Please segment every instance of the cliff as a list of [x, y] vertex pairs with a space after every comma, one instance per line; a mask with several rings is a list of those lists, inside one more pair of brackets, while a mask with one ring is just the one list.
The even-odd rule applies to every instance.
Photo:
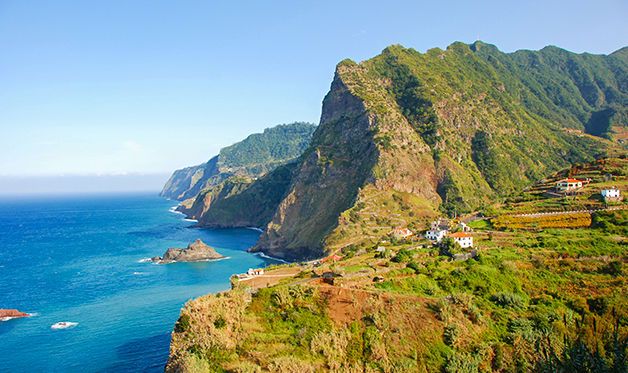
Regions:
[[312, 124], [299, 122], [289, 124], [279, 125], [271, 128], [265, 129], [263, 133], [253, 134], [242, 141], [221, 149], [220, 153], [203, 164], [175, 171], [162, 189], [161, 196], [182, 201], [195, 197], [204, 189], [218, 185], [228, 178], [235, 176], [253, 179], [264, 175], [279, 166], [295, 159], [307, 148], [316, 126]]
[[[397, 46], [386, 48], [382, 54], [359, 64], [346, 60], [339, 64], [330, 90], [324, 100], [320, 124], [313, 136], [311, 145], [300, 158], [290, 186], [255, 248], [270, 255], [288, 259], [312, 258], [348, 245], [372, 244], [394, 227], [422, 223], [440, 211], [453, 215], [475, 210], [498, 198], [509, 195], [551, 172], [576, 162], [589, 161], [618, 147], [606, 139], [585, 133], [592, 119], [602, 111], [624, 112], [628, 99], [626, 80], [628, 65], [624, 55], [577, 55], [552, 46], [537, 52], [523, 51], [507, 54], [490, 45], [478, 42], [470, 45], [455, 42], [445, 50], [433, 49], [423, 53]], [[623, 128], [622, 115], [611, 117], [609, 128]]]

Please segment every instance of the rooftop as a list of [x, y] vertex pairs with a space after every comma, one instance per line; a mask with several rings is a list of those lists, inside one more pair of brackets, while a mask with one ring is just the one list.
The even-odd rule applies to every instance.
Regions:
[[472, 235], [466, 232], [456, 232], [449, 235], [449, 236], [453, 238], [461, 238], [472, 237]]

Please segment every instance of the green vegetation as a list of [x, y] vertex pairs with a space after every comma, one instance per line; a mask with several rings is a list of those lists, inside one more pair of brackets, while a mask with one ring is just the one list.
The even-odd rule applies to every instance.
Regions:
[[[269, 268], [265, 277], [232, 282], [234, 289], [226, 294], [202, 297], [185, 305], [172, 337], [169, 371], [298, 372], [340, 371], [355, 372], [527, 372], [626, 372], [628, 343], [627, 214], [622, 202], [603, 202], [599, 189], [617, 185], [625, 194], [627, 169], [626, 150], [611, 140], [625, 118], [627, 57], [626, 49], [609, 56], [578, 55], [553, 47], [507, 54], [480, 42], [469, 45], [454, 43], [445, 50], [435, 49], [423, 53], [393, 45], [379, 56], [359, 64], [349, 61], [340, 62], [332, 87], [324, 102], [321, 124], [310, 145], [298, 159], [256, 180], [231, 178], [199, 199], [212, 201], [215, 221], [251, 221], [248, 208], [264, 197], [270, 201], [253, 214], [269, 222], [257, 248], [272, 255], [299, 260], [333, 254], [329, 259]], [[464, 250], [449, 237], [436, 248], [418, 235], [431, 220], [442, 214], [459, 216], [468, 212], [484, 218], [473, 222], [474, 251]], [[586, 187], [567, 197], [552, 191], [556, 181], [569, 176], [588, 180]], [[394, 236], [404, 226], [417, 234], [403, 239]], [[572, 212], [612, 207], [616, 210]]]
[[[396, 45], [388, 47], [378, 56], [360, 63], [344, 61], [338, 65], [331, 89], [324, 101], [320, 127], [310, 146], [301, 157], [291, 185], [257, 246], [272, 255], [287, 258], [312, 257], [347, 245], [368, 246], [395, 227], [424, 223], [414, 216], [427, 217], [442, 213], [455, 216], [475, 211], [498, 201], [516, 197], [522, 189], [571, 164], [587, 162], [610, 155], [626, 154], [620, 144], [609, 140], [624, 124], [628, 93], [621, 83], [628, 72], [628, 61], [624, 53], [609, 55], [574, 54], [551, 46], [540, 51], [501, 52], [493, 46], [479, 42], [469, 45], [454, 43], [445, 50], [433, 49], [423, 53]], [[404, 192], [412, 195], [404, 204], [391, 198]], [[586, 226], [589, 222], [584, 219], [571, 226]], [[357, 209], [357, 202], [369, 206]]]
[[234, 176], [251, 178], [262, 176], [279, 166], [295, 159], [300, 156], [307, 147], [316, 128], [313, 124], [301, 122], [278, 125], [271, 128], [265, 129], [263, 133], [254, 134], [239, 142], [222, 149], [219, 154], [203, 164], [175, 171], [163, 188], [161, 195], [165, 197], [181, 200], [196, 198], [203, 189], [217, 186], [225, 180]]
[[279, 164], [299, 157], [308, 146], [316, 126], [310, 123], [301, 122], [289, 123], [265, 129], [262, 134], [252, 134], [242, 141], [222, 149], [219, 154], [219, 167], [230, 169], [245, 169], [249, 175], [259, 175], [264, 174]]
[[[625, 236], [594, 228], [546, 230], [542, 232], [518, 231], [479, 231], [474, 234], [481, 253], [478, 258], [454, 262], [434, 248], [410, 248], [406, 245], [387, 245], [394, 254], [390, 260], [384, 255], [377, 257], [374, 252], [360, 253], [336, 263], [315, 267], [303, 266], [302, 274], [273, 287], [258, 289], [248, 301], [244, 282], [226, 295], [204, 297], [187, 304], [175, 329], [169, 370], [195, 371], [190, 366], [212, 367], [217, 371], [382, 371], [470, 372], [481, 371], [519, 372], [524, 371], [596, 371], [621, 372], [626, 370], [628, 347], [628, 283], [625, 273]], [[321, 282], [311, 272], [321, 273], [331, 269], [343, 274], [332, 287]], [[215, 346], [230, 329], [234, 333], [228, 346]], [[625, 215], [606, 220], [621, 222]], [[374, 276], [382, 277], [384, 282], [372, 282]]]

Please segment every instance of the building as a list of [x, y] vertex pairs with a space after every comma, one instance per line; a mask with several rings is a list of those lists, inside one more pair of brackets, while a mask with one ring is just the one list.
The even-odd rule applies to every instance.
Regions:
[[449, 232], [449, 222], [443, 219], [439, 219], [431, 223], [431, 229], [426, 232], [425, 237], [429, 240], [436, 242], [440, 242]]
[[567, 178], [557, 182], [556, 186], [556, 190], [560, 192], [567, 192], [577, 190], [583, 187], [583, 181], [581, 180], [576, 179], [572, 178]]
[[458, 225], [458, 229], [463, 232], [471, 232], [473, 229], [463, 222], [460, 222]]
[[407, 228], [402, 228], [398, 227], [392, 230], [391, 234], [392, 236], [397, 239], [403, 239], [412, 236], [414, 233], [410, 230]]
[[457, 232], [450, 234], [449, 237], [453, 238], [455, 242], [459, 244], [462, 248], [466, 248], [473, 247], [473, 239], [472, 235], [466, 232]]
[[621, 194], [619, 189], [615, 187], [611, 187], [613, 188], [603, 189], [601, 192], [602, 198], [603, 196], [604, 201], [608, 202], [609, 201], [617, 201], [621, 199]]
[[324, 283], [331, 285], [334, 285], [335, 283], [335, 278], [342, 277], [342, 275], [338, 273], [330, 271], [329, 271], [322, 273], [321, 277]]
[[429, 240], [437, 242], [439, 242], [447, 235], [448, 231], [449, 230], [442, 230], [436, 229], [438, 230], [431, 230], [433, 229], [426, 231], [425, 237]]
[[247, 272], [248, 275], [251, 276], [255, 276], [262, 275], [264, 274], [264, 270], [262, 269], [249, 269]]

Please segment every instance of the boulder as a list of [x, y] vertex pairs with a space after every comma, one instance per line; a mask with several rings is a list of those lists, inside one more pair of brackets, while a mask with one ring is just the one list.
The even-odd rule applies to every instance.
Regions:
[[152, 261], [158, 263], [187, 262], [191, 262], [213, 260], [225, 258], [224, 256], [218, 253], [212, 248], [199, 239], [197, 239], [185, 248], [171, 248], [167, 249], [163, 256], [151, 258]]

